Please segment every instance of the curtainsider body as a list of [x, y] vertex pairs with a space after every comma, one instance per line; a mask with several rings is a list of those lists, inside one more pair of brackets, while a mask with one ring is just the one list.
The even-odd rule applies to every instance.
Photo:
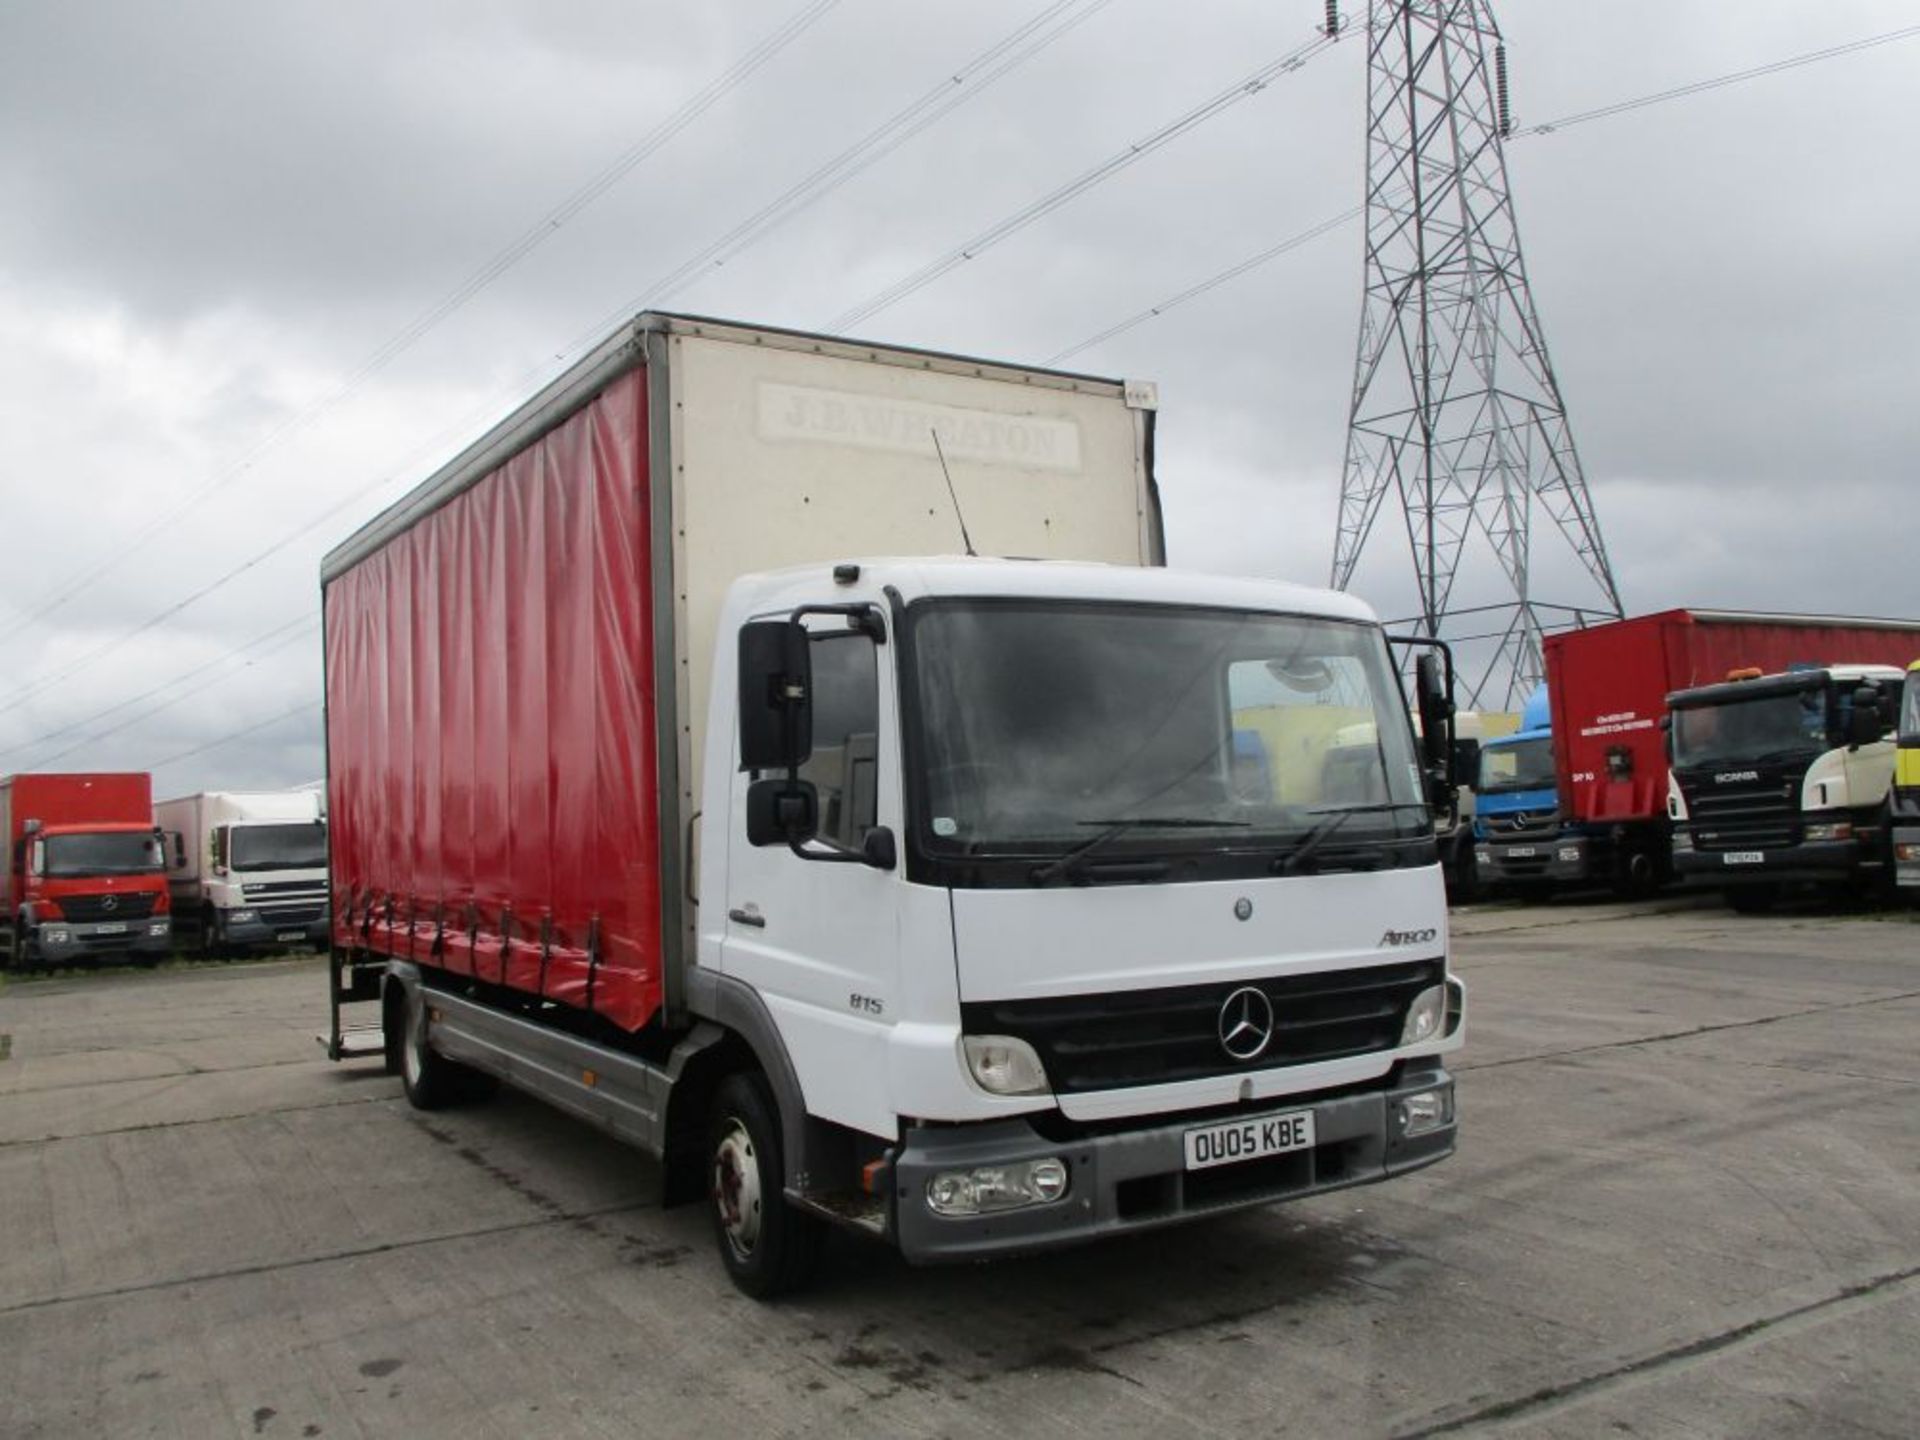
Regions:
[[[1448, 704], [1436, 664], [1419, 666], [1427, 746], [1417, 746], [1381, 626], [1358, 600], [1288, 585], [1169, 573], [1161, 567], [1151, 387], [687, 317], [646, 314], [324, 561], [335, 1057], [378, 1048], [421, 1106], [502, 1078], [663, 1158], [669, 1198], [706, 1198], [729, 1273], [755, 1295], [798, 1284], [832, 1224], [897, 1245], [911, 1260], [986, 1258], [1382, 1179], [1442, 1159], [1454, 1145], [1453, 1083], [1440, 1061], [1464, 1036], [1464, 990], [1448, 969], [1445, 901], [1427, 798], [1447, 786]], [[377, 1029], [343, 1023], [352, 1000], [379, 1002]]]

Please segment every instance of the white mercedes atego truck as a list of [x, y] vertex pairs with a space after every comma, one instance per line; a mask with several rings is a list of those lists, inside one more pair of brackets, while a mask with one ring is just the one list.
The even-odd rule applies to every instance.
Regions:
[[[705, 1202], [728, 1273], [748, 1293], [771, 1296], [807, 1277], [832, 1226], [893, 1245], [913, 1261], [982, 1259], [1120, 1234], [1404, 1175], [1452, 1153], [1454, 1084], [1442, 1061], [1465, 1034], [1431, 807], [1450, 793], [1450, 673], [1431, 650], [1416, 657], [1424, 743], [1414, 736], [1394, 645], [1366, 603], [1339, 592], [1162, 569], [1150, 386], [756, 327], [651, 313], [642, 316], [324, 561], [333, 926], [330, 1055], [383, 1054], [416, 1106], [442, 1105], [503, 1079], [661, 1158], [667, 1199]], [[351, 1001], [378, 1003], [371, 1026], [342, 1018]]]

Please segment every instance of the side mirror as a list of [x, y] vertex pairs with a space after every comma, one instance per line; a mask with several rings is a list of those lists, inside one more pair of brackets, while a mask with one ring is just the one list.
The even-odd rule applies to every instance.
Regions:
[[1879, 689], [1871, 686], [1860, 686], [1853, 691], [1848, 731], [1848, 740], [1853, 746], [1871, 744], [1881, 739], [1888, 727], [1886, 717], [1882, 714]]
[[738, 679], [740, 770], [794, 770], [811, 755], [811, 655], [807, 630], [797, 620], [752, 621], [740, 631]]
[[1420, 718], [1423, 759], [1429, 769], [1445, 771], [1452, 760], [1451, 751], [1453, 704], [1442, 679], [1439, 658], [1431, 652], [1418, 655], [1415, 665], [1416, 704]]
[[812, 782], [768, 777], [749, 784], [746, 799], [746, 825], [748, 842], [755, 846], [798, 845], [813, 837], [818, 831], [818, 794]]
[[1478, 781], [1481, 741], [1475, 738], [1456, 738], [1453, 743], [1452, 756], [1454, 773], [1459, 783], [1472, 787]]

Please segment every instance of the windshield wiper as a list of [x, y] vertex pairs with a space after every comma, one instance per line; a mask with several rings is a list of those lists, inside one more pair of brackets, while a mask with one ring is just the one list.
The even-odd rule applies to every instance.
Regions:
[[1133, 816], [1115, 819], [1089, 819], [1076, 822], [1081, 825], [1097, 825], [1106, 827], [1098, 834], [1071, 848], [1049, 863], [1035, 868], [1031, 876], [1034, 884], [1043, 885], [1060, 875], [1069, 873], [1087, 855], [1128, 831], [1141, 826], [1190, 829], [1207, 828], [1246, 828], [1249, 822], [1198, 817]]
[[1427, 806], [1420, 802], [1383, 802], [1385, 803], [1318, 809], [1307, 813], [1326, 817], [1306, 834], [1295, 848], [1277, 867], [1278, 873], [1285, 875], [1294, 873], [1350, 818], [1355, 814], [1386, 813], [1410, 809], [1426, 811]]

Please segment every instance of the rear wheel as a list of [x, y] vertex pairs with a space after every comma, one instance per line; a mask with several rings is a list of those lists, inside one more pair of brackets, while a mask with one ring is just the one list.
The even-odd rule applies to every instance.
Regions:
[[816, 1272], [826, 1237], [825, 1223], [791, 1206], [783, 1197], [784, 1167], [777, 1107], [761, 1076], [743, 1073], [730, 1076], [719, 1085], [710, 1111], [708, 1161], [711, 1210], [721, 1260], [736, 1287], [755, 1298], [766, 1299], [804, 1287]]
[[1778, 885], [1763, 884], [1729, 889], [1723, 893], [1726, 903], [1735, 911], [1742, 914], [1763, 914], [1772, 910], [1779, 898]]
[[1644, 899], [1654, 894], [1660, 886], [1660, 872], [1654, 858], [1647, 850], [1636, 848], [1623, 853], [1617, 861], [1612, 881], [1612, 888], [1616, 896], [1623, 899]]

